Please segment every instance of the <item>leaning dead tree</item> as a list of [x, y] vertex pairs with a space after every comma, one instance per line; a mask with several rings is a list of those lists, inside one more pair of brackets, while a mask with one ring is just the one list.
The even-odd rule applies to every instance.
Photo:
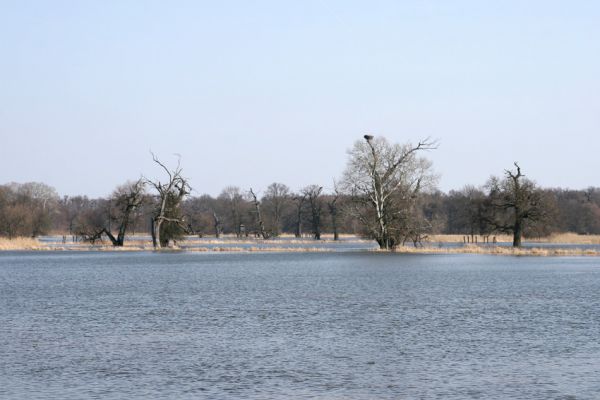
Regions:
[[160, 249], [163, 245], [167, 244], [170, 237], [160, 237], [163, 233], [166, 224], [173, 225], [184, 230], [186, 230], [180, 208], [182, 200], [190, 193], [191, 189], [186, 179], [182, 175], [182, 170], [179, 159], [175, 169], [171, 170], [167, 167], [152, 153], [153, 161], [161, 167], [166, 173], [168, 178], [166, 182], [146, 180], [148, 184], [155, 188], [157, 192], [157, 205], [151, 221], [151, 231], [154, 249]]
[[254, 211], [256, 218], [260, 236], [264, 239], [268, 239], [270, 236], [266, 231], [264, 225], [263, 219], [262, 218], [260, 206], [260, 202], [257, 197], [252, 188], [250, 188], [249, 193], [252, 198], [252, 202], [256, 211]]
[[127, 183], [117, 188], [113, 194], [111, 201], [113, 205], [110, 218], [118, 224], [118, 232], [116, 238], [109, 229], [104, 228], [104, 232], [110, 240], [113, 246], [124, 246], [126, 232], [133, 221], [134, 213], [143, 203], [145, 196], [145, 181], [141, 178], [132, 183]]

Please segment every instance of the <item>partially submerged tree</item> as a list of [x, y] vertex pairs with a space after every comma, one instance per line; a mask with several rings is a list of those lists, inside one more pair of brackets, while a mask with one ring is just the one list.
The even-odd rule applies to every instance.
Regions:
[[403, 145], [390, 143], [383, 137], [374, 138], [370, 135], [364, 135], [365, 141], [357, 141], [349, 152], [349, 158], [342, 182], [343, 189], [350, 197], [350, 204], [348, 211], [362, 223], [365, 235], [376, 240], [381, 249], [391, 249], [403, 242], [412, 232], [411, 219], [416, 199], [423, 189], [434, 182], [434, 177], [430, 171], [431, 163], [426, 159], [417, 156], [419, 152], [436, 148], [436, 142], [426, 139], [414, 145], [408, 143]]
[[504, 179], [500, 179], [496, 177], [492, 177], [488, 183], [489, 191], [489, 198], [493, 214], [489, 221], [496, 230], [507, 233], [512, 233], [513, 237], [513, 247], [521, 247], [522, 241], [523, 232], [527, 224], [542, 222], [546, 216], [546, 209], [543, 193], [534, 182], [526, 178], [517, 162], [515, 162], [516, 171], [506, 170]]
[[152, 154], [154, 162], [164, 170], [167, 175], [167, 181], [163, 183], [159, 180], [153, 181], [146, 179], [147, 183], [154, 187], [157, 192], [157, 204], [152, 219], [152, 227], [151, 231], [154, 249], [159, 249], [164, 246], [178, 235], [185, 230], [184, 220], [180, 208], [181, 203], [191, 190], [186, 178], [182, 176], [182, 170], [179, 159], [175, 169], [171, 170], [164, 165], [154, 154]]

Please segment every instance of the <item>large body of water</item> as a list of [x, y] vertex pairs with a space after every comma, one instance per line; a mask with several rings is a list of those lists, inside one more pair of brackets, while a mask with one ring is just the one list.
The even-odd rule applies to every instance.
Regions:
[[469, 255], [410, 255], [375, 253], [307, 253], [269, 254], [16, 252], [0, 254], [0, 399], [80, 399], [315, 398], [338, 399], [598, 399], [600, 395], [600, 264], [597, 258], [546, 258]]

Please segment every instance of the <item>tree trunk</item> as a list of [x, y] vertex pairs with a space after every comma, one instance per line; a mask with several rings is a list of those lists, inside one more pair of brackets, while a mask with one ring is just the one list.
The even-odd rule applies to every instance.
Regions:
[[302, 235], [302, 211], [303, 199], [301, 199], [298, 204], [297, 207], [297, 217], [295, 235], [296, 238], [300, 238]]
[[162, 219], [152, 219], [151, 230], [152, 228], [152, 235], [153, 245], [155, 249], [161, 249], [160, 232], [160, 228], [162, 223]]
[[118, 239], [114, 237], [114, 236], [109, 230], [105, 229], [103, 231], [107, 236], [111, 242], [113, 246], [121, 246], [123, 245], [122, 241], [120, 244], [118, 240]]
[[522, 243], [522, 222], [518, 217], [515, 222], [513, 233], [513, 247], [521, 247]]
[[221, 230], [221, 226], [220, 221], [216, 213], [217, 212], [213, 212], [215, 236], [217, 239], [220, 238]]

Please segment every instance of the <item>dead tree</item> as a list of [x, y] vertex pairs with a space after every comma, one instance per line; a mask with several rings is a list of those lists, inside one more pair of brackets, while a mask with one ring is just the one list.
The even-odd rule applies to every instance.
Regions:
[[178, 160], [177, 167], [173, 170], [168, 169], [152, 152], [153, 161], [161, 167], [166, 173], [169, 179], [164, 183], [157, 181], [146, 180], [146, 182], [155, 188], [158, 194], [158, 203], [151, 221], [153, 226], [151, 231], [154, 249], [160, 249], [167, 238], [161, 238], [161, 228], [165, 222], [181, 226], [184, 230], [183, 217], [180, 216], [179, 207], [183, 199], [190, 193], [191, 189], [186, 179], [182, 175], [182, 169], [180, 165], [180, 160]]
[[250, 188], [249, 193], [251, 195], [253, 204], [255, 208], [255, 212], [258, 228], [259, 226], [259, 232], [262, 238], [264, 239], [268, 239], [269, 237], [268, 233], [265, 230], [264, 223], [262, 219], [260, 207], [260, 202], [257, 198], [256, 194], [253, 192], [252, 188]]

